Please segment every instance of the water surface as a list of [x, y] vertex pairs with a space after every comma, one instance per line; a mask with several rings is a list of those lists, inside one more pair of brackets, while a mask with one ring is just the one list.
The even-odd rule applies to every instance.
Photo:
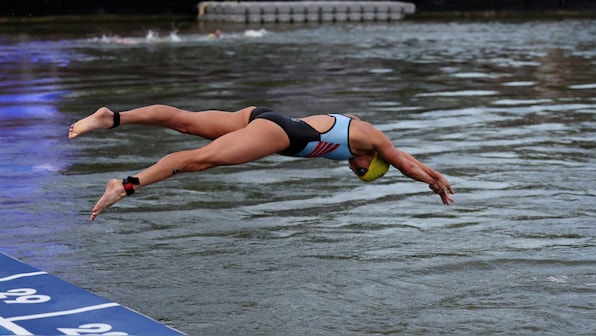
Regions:
[[[596, 176], [596, 26], [589, 20], [513, 22], [412, 22], [285, 27], [245, 27], [224, 32], [220, 39], [209, 38], [207, 30], [191, 22], [184, 25], [137, 23], [104, 26], [87, 24], [76, 27], [46, 24], [42, 29], [3, 28], [0, 38], [0, 203], [0, 249], [89, 290], [140, 311], [189, 334], [303, 334], [326, 335], [398, 334], [411, 335], [466, 334], [587, 335], [596, 330], [596, 246], [594, 181]], [[109, 178], [130, 176], [171, 152], [204, 145], [207, 141], [167, 130], [134, 126], [93, 133], [70, 142], [65, 138], [69, 124], [105, 105], [117, 111], [159, 102], [191, 110], [215, 108], [232, 110], [262, 103], [295, 117], [318, 113], [354, 113], [378, 126], [395, 144], [446, 175], [456, 190], [456, 203], [448, 207], [424, 185], [409, 180], [394, 170], [375, 183], [360, 183], [343, 162], [273, 156], [249, 164], [184, 175], [146, 188], [114, 206], [92, 223], [86, 219]]]

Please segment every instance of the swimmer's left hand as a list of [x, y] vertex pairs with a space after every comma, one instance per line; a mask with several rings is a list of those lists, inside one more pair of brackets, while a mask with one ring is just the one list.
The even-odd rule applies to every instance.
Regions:
[[454, 202], [454, 200], [452, 196], [454, 192], [453, 188], [451, 187], [449, 183], [436, 183], [428, 186], [434, 192], [440, 196], [442, 201], [444, 205], [449, 205]]

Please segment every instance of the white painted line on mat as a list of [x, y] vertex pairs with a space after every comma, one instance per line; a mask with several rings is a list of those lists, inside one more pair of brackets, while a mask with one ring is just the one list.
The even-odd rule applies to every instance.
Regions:
[[96, 310], [113, 307], [120, 306], [118, 303], [109, 302], [111, 303], [108, 303], [97, 305], [80, 308], [76, 309], [46, 313], [30, 315], [22, 316], [10, 317], [5, 320], [12, 321], [18, 321], [27, 320], [38, 319], [57, 316], [70, 315]]
[[18, 278], [34, 276], [48, 274], [48, 273], [43, 271], [40, 271], [36, 272], [16, 274], [2, 278], [0, 278], [0, 282], [8, 281], [13, 280]]
[[24, 335], [22, 336], [34, 335], [31, 333], [27, 330], [9, 321], [1, 317], [0, 318], [0, 327], [8, 330], [14, 333], [14, 335]]

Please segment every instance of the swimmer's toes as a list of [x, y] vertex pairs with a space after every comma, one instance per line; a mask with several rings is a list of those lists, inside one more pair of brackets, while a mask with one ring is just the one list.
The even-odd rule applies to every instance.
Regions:
[[75, 126], [71, 126], [68, 133], [68, 137], [69, 139], [73, 139], [79, 136], [80, 134], [79, 132], [75, 132], [74, 127]]

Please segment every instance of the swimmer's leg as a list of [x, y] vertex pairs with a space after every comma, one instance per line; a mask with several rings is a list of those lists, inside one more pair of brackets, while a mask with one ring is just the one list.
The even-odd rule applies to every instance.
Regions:
[[126, 196], [127, 194], [124, 188], [122, 180], [116, 179], [112, 179], [108, 181], [104, 194], [98, 201], [92, 210], [92, 213], [90, 217], [90, 221], [94, 221], [99, 214], [104, 210], [120, 200]]
[[94, 113], [86, 118], [82, 119], [71, 125], [69, 131], [68, 136], [70, 140], [80, 135], [99, 129], [106, 129], [111, 128], [117, 126], [114, 112], [113, 112], [105, 107], [102, 107]]
[[[235, 165], [253, 161], [283, 150], [289, 146], [289, 138], [282, 128], [269, 120], [257, 119], [245, 127], [233, 132], [223, 135], [205, 146], [197, 149], [177, 152], [167, 156], [135, 176], [139, 180], [139, 184], [129, 186], [136, 190], [148, 185], [164, 180], [176, 174], [181, 173], [205, 170], [213, 167], [227, 165]], [[113, 179], [108, 182], [104, 195], [103, 195], [92, 210], [91, 220], [95, 220], [100, 213], [126, 196], [126, 191], [121, 180]]]
[[248, 107], [235, 112], [212, 110], [196, 112], [188, 111], [165, 105], [151, 105], [117, 113], [112, 111], [105, 107], [100, 108], [93, 114], [71, 125], [68, 135], [70, 139], [95, 130], [112, 128], [121, 125], [127, 124], [148, 125], [166, 127], [184, 133], [192, 134], [208, 139], [212, 139], [247, 126], [250, 114], [255, 107]]

